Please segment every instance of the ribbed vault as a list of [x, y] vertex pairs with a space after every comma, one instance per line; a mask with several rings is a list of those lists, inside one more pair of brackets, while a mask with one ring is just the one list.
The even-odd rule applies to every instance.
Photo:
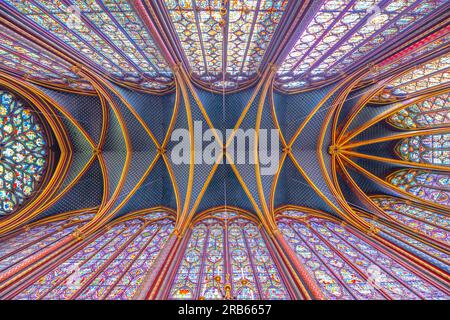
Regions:
[[[448, 295], [448, 243], [394, 217], [383, 204], [390, 198], [448, 219], [448, 205], [441, 197], [449, 193], [450, 162], [421, 158], [413, 162], [400, 154], [400, 144], [411, 138], [417, 138], [424, 150], [423, 136], [439, 136], [443, 145], [437, 152], [449, 152], [450, 118], [448, 114], [449, 73], [448, 3], [441, 1], [422, 7], [423, 1], [381, 1], [379, 9], [385, 12], [379, 29], [374, 29], [367, 10], [375, 1], [348, 1], [330, 11], [331, 19], [321, 32], [328, 32], [328, 43], [323, 43], [326, 35], [318, 36], [307, 49], [303, 44], [315, 30], [314, 25], [329, 1], [257, 1], [249, 8], [237, 1], [220, 1], [207, 5], [177, 1], [116, 1], [117, 7], [99, 0], [90, 2], [62, 0], [55, 6], [31, 1], [25, 9], [14, 0], [0, 3], [0, 59], [0, 87], [13, 91], [33, 105], [46, 121], [54, 136], [55, 160], [49, 177], [24, 208], [0, 219], [0, 241], [41, 224], [82, 216], [82, 222], [71, 220], [68, 232], [35, 254], [0, 272], [0, 298], [12, 298], [36, 277], [43, 276], [56, 260], [68, 258], [70, 254], [119, 225], [139, 225], [139, 231], [126, 241], [131, 243], [153, 225], [164, 230], [164, 248], [153, 268], [146, 268], [142, 288], [133, 294], [139, 298], [166, 298], [189, 241], [196, 233], [218, 225], [228, 225], [234, 220], [255, 226], [277, 270], [281, 270], [287, 298], [323, 299], [326, 295], [297, 257], [295, 249], [283, 236], [292, 218], [325, 242], [323, 225], [338, 233], [342, 228], [384, 252], [395, 261], [407, 259], [425, 280]], [[441, 181], [440, 198], [413, 191], [392, 177], [406, 169], [410, 179], [426, 174]], [[423, 111], [428, 103], [437, 97], [444, 101], [432, 123], [402, 129], [398, 121], [408, 107], [410, 116], [416, 112], [428, 121], [433, 110]], [[80, 29], [71, 29], [64, 17], [72, 5], [81, 5]], [[179, 132], [187, 132], [187, 162], [180, 163], [173, 157], [179, 146]], [[238, 131], [251, 131], [255, 142], [239, 149], [232, 143]], [[260, 157], [262, 148], [279, 159], [272, 174], [262, 174], [267, 165]], [[206, 146], [212, 142], [216, 145], [215, 161], [208, 163], [201, 159]], [[277, 132], [277, 138], [264, 145], [258, 136], [264, 130]], [[236, 152], [254, 156], [256, 163], [234, 161]], [[244, 222], [213, 215], [229, 212], [240, 215]], [[186, 22], [195, 23], [196, 34], [186, 36]], [[302, 211], [305, 216], [290, 217], [285, 211]], [[235, 41], [245, 47], [244, 53], [231, 47]], [[34, 53], [28, 57], [18, 58], [17, 51]], [[209, 130], [210, 142], [200, 139]], [[54, 75], [58, 72], [65, 74], [60, 82]], [[344, 34], [340, 40], [333, 35], [340, 30]], [[237, 29], [248, 32], [234, 38]], [[434, 256], [426, 252], [428, 247], [438, 252]], [[207, 23], [214, 32], [203, 31]], [[103, 27], [98, 21], [109, 22], [109, 27]], [[347, 41], [355, 42], [355, 48], [349, 48]], [[226, 19], [240, 15], [233, 23]], [[238, 57], [226, 57], [233, 51]], [[116, 38], [111, 30], [121, 33]], [[222, 136], [229, 129], [231, 136]]]

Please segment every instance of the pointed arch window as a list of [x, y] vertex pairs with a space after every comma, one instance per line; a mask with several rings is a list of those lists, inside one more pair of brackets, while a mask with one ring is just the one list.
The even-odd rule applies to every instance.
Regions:
[[37, 46], [17, 33], [0, 24], [0, 62], [1, 68], [11, 73], [26, 77], [39, 83], [60, 87], [85, 91], [92, 91], [93, 89], [91, 85], [70, 70], [70, 65], [45, 49]]
[[[380, 216], [369, 216], [366, 214], [360, 213], [366, 221], [380, 230], [379, 235], [417, 256], [425, 260], [439, 268], [448, 272], [450, 268], [450, 256], [447, 250], [448, 244], [441, 246], [431, 245], [423, 241], [423, 236], [431, 233], [427, 224], [434, 224], [438, 226], [432, 229], [439, 228], [442, 235], [433, 238], [443, 242], [448, 242], [448, 220], [448, 216], [443, 213], [438, 213], [431, 209], [404, 200], [399, 198], [378, 196], [372, 198], [383, 210], [399, 223], [398, 225]], [[405, 216], [408, 222], [413, 217], [419, 221], [416, 223], [417, 227], [410, 232], [406, 232], [400, 225], [407, 225], [397, 216]], [[422, 229], [421, 225], [425, 225]]]
[[370, 73], [364, 80], [369, 80], [382, 77], [386, 77], [388, 76], [397, 69], [408, 65], [416, 60], [421, 60], [430, 54], [444, 50], [450, 40], [447, 28], [443, 28], [420, 41], [420, 44], [414, 43], [408, 47], [381, 62], [377, 67], [375, 71]]
[[26, 18], [28, 25], [44, 34], [63, 47], [67, 47], [74, 51], [94, 67], [108, 75], [114, 79], [139, 89], [165, 90], [172, 84], [172, 73], [155, 43], [129, 2], [125, 1], [111, 1], [107, 2], [99, 0], [90, 1], [82, 0], [60, 1], [19, 1], [7, 0], [1, 4], [8, 12]]
[[397, 171], [388, 176], [386, 180], [394, 186], [399, 188], [421, 199], [450, 207], [450, 176], [447, 174], [436, 173], [431, 171], [410, 169], [403, 169], [398, 171]]
[[408, 227], [416, 231], [420, 234], [424, 235], [441, 243], [445, 246], [450, 246], [450, 217], [446, 215], [427, 210], [417, 205], [415, 205], [399, 198], [383, 197], [372, 197], [372, 200], [390, 217], [400, 224]]
[[364, 235], [350, 227], [343, 226], [336, 222], [317, 216], [296, 211], [295, 215], [290, 214], [286, 215], [282, 214], [277, 216], [278, 226], [283, 235], [311, 276], [322, 290], [327, 299], [440, 299], [445, 298], [449, 295], [436, 285], [431, 283], [422, 275], [417, 273], [407, 264], [393, 256], [385, 249], [373, 243]]
[[450, 166], [450, 134], [434, 134], [436, 135], [416, 136], [404, 139], [398, 144], [395, 150], [400, 158], [407, 161], [422, 163], [426, 163], [446, 166]]
[[104, 299], [119, 300], [128, 300], [133, 298], [143, 281], [146, 274], [152, 267], [173, 229], [174, 223], [172, 216], [163, 212], [147, 213], [142, 216], [129, 219], [121, 222], [113, 223], [91, 238], [85, 241], [73, 254], [64, 258], [58, 266], [44, 275], [14, 297], [16, 299], [34, 300], [41, 299], [55, 299], [59, 300], [72, 299], [81, 299], [100, 300]]
[[388, 123], [397, 128], [407, 130], [422, 129], [447, 126], [450, 126], [450, 93], [446, 93], [434, 97], [428, 98], [420, 102], [410, 105], [394, 114], [387, 119]]
[[413, 95], [418, 95], [426, 90], [438, 87], [450, 82], [450, 52], [418, 66], [403, 74], [395, 79], [386, 86], [383, 93], [373, 98], [374, 102], [380, 102], [406, 98]]
[[31, 198], [34, 193], [38, 191], [39, 187], [47, 168], [48, 160], [47, 138], [37, 116], [26, 103], [18, 98], [9, 91], [0, 90], [0, 155], [1, 159], [0, 166], [0, 217], [14, 213], [22, 207], [25, 202]]
[[450, 134], [438, 134], [434, 135], [413, 136], [405, 139], [400, 142], [395, 149], [398, 156], [404, 160], [419, 163], [425, 163], [437, 165], [450, 166]]
[[432, 246], [426, 244], [416, 238], [414, 238], [398, 230], [388, 226], [381, 221], [377, 221], [366, 218], [368, 219], [365, 220], [381, 230], [380, 235], [391, 241], [397, 245], [422, 258], [448, 272], [450, 269], [449, 267], [450, 259], [449, 255], [439, 250]]
[[315, 14], [308, 17], [307, 25], [301, 24], [300, 36], [279, 69], [277, 80], [283, 89], [303, 89], [340, 76], [361, 61], [367, 62], [365, 58], [379, 47], [379, 43], [387, 43], [407, 32], [414, 24], [423, 19], [445, 5], [445, 1], [437, 1], [432, 4], [425, 2], [394, 0], [381, 2], [373, 0], [367, 1], [337, 1], [327, 0], [314, 2], [312, 9]]
[[237, 0], [231, 1], [200, 1], [164, 0], [165, 5], [189, 65], [192, 71], [198, 80], [211, 85], [216, 89], [234, 89], [241, 83], [248, 82], [255, 79], [263, 57], [286, 7], [288, 0], [270, 0], [248, 1]]
[[174, 299], [229, 299], [233, 298], [250, 300], [259, 299], [290, 299], [289, 295], [285, 285], [267, 245], [262, 233], [255, 222], [232, 213], [216, 213], [195, 224], [171, 288], [169, 298]]
[[54, 244], [75, 231], [75, 229], [80, 227], [89, 221], [95, 215], [88, 213], [83, 213], [67, 217], [54, 217], [49, 219], [49, 221], [45, 220], [34, 225], [25, 227], [25, 231], [18, 231], [0, 238], [0, 274], [5, 272], [12, 268], [17, 264], [29, 258]]

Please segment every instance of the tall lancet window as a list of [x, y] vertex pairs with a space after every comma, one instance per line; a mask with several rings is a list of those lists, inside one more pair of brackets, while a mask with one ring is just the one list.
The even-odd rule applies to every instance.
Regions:
[[234, 89], [239, 85], [254, 80], [259, 74], [258, 70], [262, 62], [263, 58], [286, 8], [289, 0], [264, 0], [256, 1], [234, 0], [230, 1], [194, 0], [185, 1], [179, 0], [164, 0], [165, 7], [170, 18], [180, 44], [193, 75], [202, 82], [218, 90]]
[[288, 211], [278, 215], [278, 226], [287, 241], [296, 253], [299, 260], [305, 267], [312, 278], [322, 290], [324, 296], [329, 299], [444, 299], [449, 297], [448, 292], [422, 274], [417, 272], [407, 263], [392, 254], [381, 246], [374, 243], [365, 235], [351, 227], [344, 226], [319, 214], [308, 214], [297, 211]]
[[383, 197], [372, 197], [372, 199], [388, 216], [402, 225], [406, 226], [417, 232], [438, 242], [445, 246], [450, 246], [450, 218], [446, 215], [427, 210], [422, 207], [413, 204], [399, 198]]
[[436, 203], [450, 207], [450, 175], [442, 173], [438, 173], [426, 170], [407, 169], [403, 169], [393, 173], [387, 177], [387, 181], [393, 185], [411, 194], [424, 200]]
[[253, 221], [233, 213], [215, 213], [197, 222], [194, 226], [170, 291], [170, 299], [178, 299], [286, 299], [290, 298], [283, 279], [267, 246], [266, 241], [257, 224]]
[[56, 47], [72, 52], [82, 58], [84, 62], [103, 74], [119, 82], [140, 90], [165, 90], [172, 84], [172, 73], [155, 42], [129, 1], [115, 1], [83, 0], [63, 1], [59, 0], [49, 1], [37, 1], [33, 0], [21, 1], [5, 0], [0, 3], [0, 8], [11, 16], [19, 16], [25, 25], [49, 40], [54, 42]]
[[449, 126], [450, 124], [450, 93], [446, 93], [434, 97], [428, 98], [422, 101], [412, 104], [390, 116], [387, 121], [393, 126], [400, 129], [409, 130], [421, 129], [438, 127]]
[[424, 163], [447, 166], [450, 166], [450, 134], [436, 134], [434, 135], [413, 136], [400, 141], [395, 150], [400, 158], [404, 160], [419, 163]]
[[426, 57], [441, 50], [445, 50], [446, 47], [450, 38], [444, 27], [443, 29], [438, 30], [425, 38], [421, 40], [421, 44], [413, 43], [407, 47], [389, 57], [377, 65], [375, 69], [366, 76], [365, 80], [373, 80], [376, 78], [385, 78], [397, 72], [401, 72], [401, 68], [410, 65], [414, 64], [415, 61], [426, 59]]
[[90, 91], [94, 88], [87, 82], [70, 70], [71, 65], [67, 62], [53, 54], [46, 49], [37, 45], [6, 26], [0, 24], [0, 69], [22, 76], [26, 76], [30, 80], [52, 86], [57, 87], [66, 87], [83, 91]]
[[368, 60], [382, 44], [388, 46], [411, 31], [413, 25], [425, 20], [427, 16], [438, 10], [442, 9], [445, 3], [444, 1], [436, 1], [432, 3], [424, 1], [404, 1], [400, 0], [380, 1], [373, 0], [355, 1], [341, 1], [328, 0], [312, 2], [303, 23], [299, 24], [298, 39], [281, 65], [278, 74], [277, 81], [282, 89], [302, 89], [323, 84], [337, 78], [341, 78], [352, 69], [361, 64], [367, 64]]
[[[450, 256], [447, 249], [449, 245], [450, 233], [450, 219], [446, 212], [398, 198], [387, 196], [371, 196], [372, 200], [390, 217], [384, 217], [378, 214], [375, 216], [367, 215], [363, 215], [364, 219], [381, 230], [379, 235], [401, 247], [413, 254], [423, 259], [447, 272], [450, 270]], [[410, 228], [405, 230], [404, 226]]]
[[79, 214], [67, 217], [61, 216], [51, 217], [25, 227], [25, 231], [20, 230], [0, 238], [0, 275], [14, 267], [19, 263], [24, 261], [41, 252], [45, 249], [55, 244], [63, 238], [74, 232], [76, 228], [80, 227], [89, 221], [95, 215], [86, 213], [84, 214]]
[[383, 93], [373, 99], [376, 101], [387, 101], [398, 98], [404, 98], [412, 95], [416, 95], [425, 91], [425, 90], [432, 89], [450, 82], [450, 55], [448, 53], [422, 64], [397, 77], [387, 85]]
[[381, 230], [380, 235], [393, 243], [426, 261], [448, 272], [450, 271], [450, 256], [446, 253], [432, 245], [426, 244], [421, 239], [416, 236], [413, 236], [406, 233], [381, 220], [375, 220], [368, 218], [364, 219]]
[[161, 212], [155, 212], [108, 225], [99, 233], [88, 239], [71, 254], [63, 258], [58, 266], [51, 270], [14, 297], [16, 299], [34, 300], [41, 299], [55, 299], [59, 300], [72, 299], [79, 299], [100, 300], [104, 299], [119, 300], [128, 300], [133, 298], [143, 281], [147, 273], [152, 267], [173, 229], [174, 223], [172, 215]]

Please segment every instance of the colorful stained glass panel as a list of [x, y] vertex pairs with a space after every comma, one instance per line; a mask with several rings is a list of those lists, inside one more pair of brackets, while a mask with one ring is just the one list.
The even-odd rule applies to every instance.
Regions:
[[197, 78], [205, 83], [209, 83], [216, 89], [233, 89], [239, 84], [255, 78], [267, 48], [282, 16], [288, 2], [287, 0], [253, 0], [249, 1], [237, 0], [227, 1], [205, 0], [164, 0], [165, 5], [173, 24], [180, 43], [183, 49], [190, 68]]
[[21, 14], [32, 28], [38, 30], [52, 39], [62, 47], [66, 47], [76, 53], [90, 65], [104, 72], [112, 78], [125, 84], [129, 83], [141, 89], [165, 90], [172, 84], [172, 73], [151, 36], [129, 2], [121, 0], [106, 1], [102, 0], [40, 1], [26, 1], [6, 0], [3, 5], [13, 12]]
[[420, 102], [409, 105], [388, 118], [387, 121], [392, 125], [397, 128], [409, 130], [430, 128], [447, 126], [450, 125], [450, 93], [445, 93], [445, 94], [426, 99]]
[[425, 163], [444, 166], [450, 166], [450, 134], [438, 134], [434, 135], [414, 136], [403, 140], [397, 145], [396, 150], [401, 159], [408, 161], [420, 163]]
[[450, 206], [450, 176], [446, 174], [435, 173], [431, 171], [408, 169], [404, 169], [396, 172], [387, 177], [387, 181], [393, 185], [413, 195], [426, 201], [434, 202], [446, 206]]
[[344, 227], [337, 223], [326, 219], [312, 216], [297, 218], [292, 218], [281, 214], [278, 220], [278, 226], [283, 235], [296, 254], [302, 264], [321, 289], [327, 299], [445, 299], [449, 296], [443, 291], [409, 269], [408, 265], [397, 259], [384, 248], [375, 245], [363, 235], [349, 227]]
[[289, 295], [279, 272], [267, 247], [264, 239], [259, 229], [255, 223], [233, 214], [217, 213], [211, 218], [204, 219], [195, 225], [186, 248], [170, 291], [169, 299], [247, 299], [251, 300], [258, 299], [289, 299]]
[[71, 299], [90, 299], [99, 300], [103, 299], [128, 300], [133, 298], [148, 272], [152, 267], [173, 229], [174, 224], [173, 220], [164, 217], [159, 212], [143, 219], [137, 218], [118, 223], [106, 229], [92, 239], [87, 240], [81, 248], [69, 257], [64, 260], [55, 268], [51, 270], [27, 288], [16, 295], [15, 299], [56, 299], [60, 300]]
[[446, 1], [434, 1], [431, 5], [428, 1], [400, 0], [381, 1], [368, 0], [344, 1], [327, 0], [315, 2], [312, 8], [314, 14], [307, 15], [306, 24], [300, 24], [299, 37], [279, 69], [277, 80], [282, 89], [303, 89], [315, 84], [319, 84], [331, 79], [341, 77], [351, 68], [360, 63], [367, 64], [367, 57], [379, 47], [380, 43], [387, 43], [404, 34], [416, 23], [445, 5]]
[[31, 198], [38, 189], [46, 170], [48, 153], [47, 146], [47, 140], [45, 134], [37, 116], [26, 103], [8, 91], [0, 90], [0, 153], [1, 157], [0, 168], [0, 216], [8, 215], [17, 211], [27, 200]]

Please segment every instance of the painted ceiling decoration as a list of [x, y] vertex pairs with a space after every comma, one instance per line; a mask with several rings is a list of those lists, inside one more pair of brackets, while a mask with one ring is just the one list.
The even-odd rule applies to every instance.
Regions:
[[450, 73], [449, 30], [450, 2], [442, 0], [320, 0], [316, 1], [244, 0], [4, 0], [0, 2], [0, 299], [34, 300], [204, 300], [358, 300], [369, 299], [448, 300], [450, 296]]

